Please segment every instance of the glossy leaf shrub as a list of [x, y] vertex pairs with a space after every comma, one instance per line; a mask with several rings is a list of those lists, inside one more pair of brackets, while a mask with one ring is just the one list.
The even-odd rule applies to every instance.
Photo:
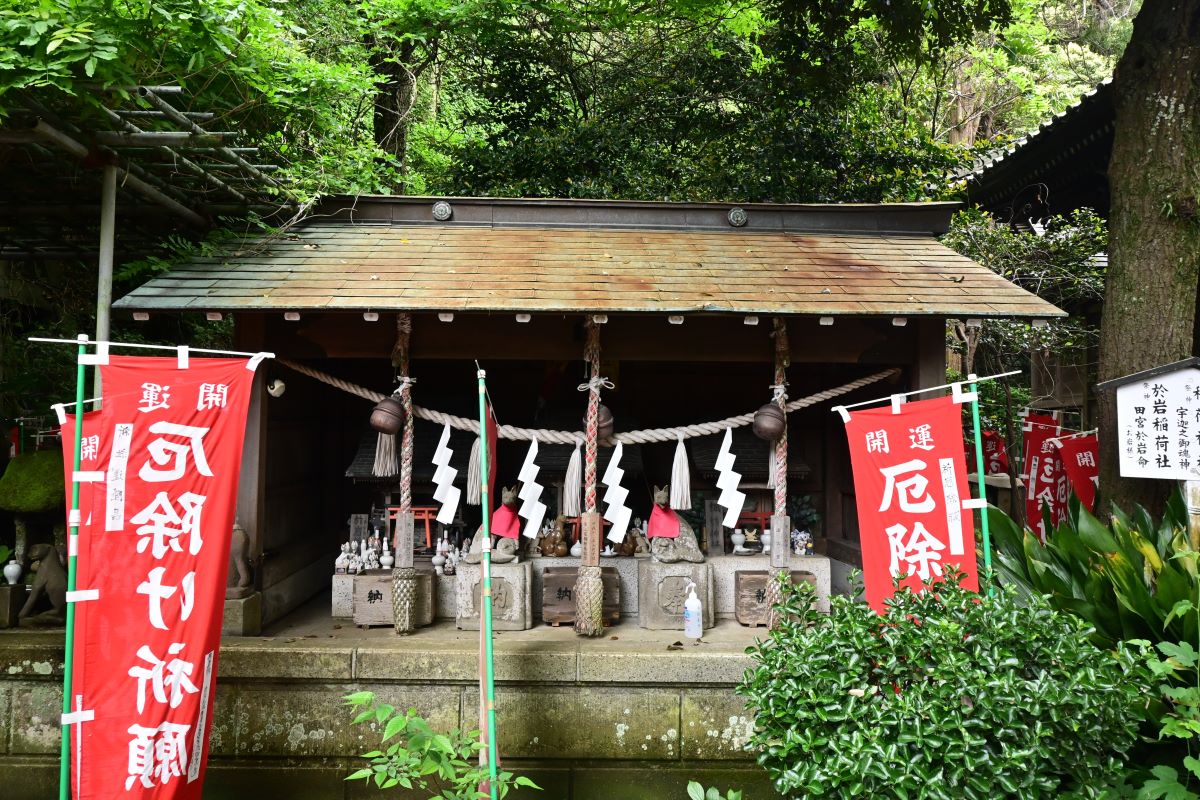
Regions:
[[988, 598], [960, 588], [956, 576], [932, 593], [898, 592], [886, 616], [878, 616], [864, 603], [850, 597], [834, 597], [828, 616], [810, 609], [811, 586], [785, 587], [785, 607], [791, 618], [748, 651], [757, 662], [737, 690], [756, 717], [751, 746], [781, 794], [788, 797], [857, 797], [961, 800], [967, 798], [1091, 796], [1120, 772], [1142, 716], [1139, 696], [1149, 677], [1122, 644], [1107, 652], [1090, 643], [1088, 626], [1074, 616], [1055, 611], [1036, 597], [1019, 603], [1010, 590]]
[[1077, 614], [1096, 629], [1092, 639], [1105, 648], [1120, 640], [1143, 639], [1153, 642], [1196, 641], [1200, 626], [1200, 608], [1175, 611], [1181, 601], [1194, 600], [1200, 587], [1200, 541], [1193, 542], [1188, 536], [1186, 507], [1180, 493], [1175, 493], [1166, 505], [1162, 519], [1157, 521], [1139, 505], [1131, 515], [1115, 508], [1108, 526], [1072, 501], [1068, 518], [1050, 532], [1045, 545], [997, 508], [988, 507], [997, 577], [1021, 596], [1048, 595], [1053, 606]]

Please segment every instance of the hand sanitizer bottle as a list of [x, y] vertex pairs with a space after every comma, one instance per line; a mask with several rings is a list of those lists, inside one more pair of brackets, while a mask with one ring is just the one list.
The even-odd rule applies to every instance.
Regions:
[[703, 613], [702, 604], [695, 592], [696, 584], [690, 581], [687, 587], [689, 594], [684, 606], [684, 629], [685, 637], [693, 639], [700, 639], [703, 634]]

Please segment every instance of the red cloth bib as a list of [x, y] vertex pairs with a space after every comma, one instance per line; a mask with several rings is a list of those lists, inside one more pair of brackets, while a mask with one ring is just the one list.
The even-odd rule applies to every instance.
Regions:
[[492, 515], [490, 532], [492, 534], [512, 539], [518, 539], [521, 525], [520, 520], [514, 508], [506, 505], [500, 505]]
[[673, 509], [664, 508], [656, 504], [652, 510], [647, 530], [648, 538], [662, 537], [667, 538], [675, 538], [679, 535], [680, 526], [678, 517]]

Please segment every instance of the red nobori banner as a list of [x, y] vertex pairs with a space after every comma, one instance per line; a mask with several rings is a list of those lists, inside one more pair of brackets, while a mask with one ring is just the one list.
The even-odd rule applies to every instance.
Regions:
[[1057, 440], [1060, 455], [1066, 475], [1074, 492], [1085, 509], [1092, 511], [1095, 500], [1098, 477], [1098, 438], [1094, 433]]
[[979, 590], [971, 509], [977, 506], [969, 492], [964, 456], [960, 404], [947, 397], [851, 412], [846, 425], [854, 476], [866, 596], [872, 607], [882, 614], [885, 600], [893, 594], [893, 578], [907, 573], [902, 585], [918, 588], [923, 580], [944, 576], [944, 567], [953, 564], [965, 573], [963, 586]]
[[[104, 542], [97, 540], [94, 534], [103, 530], [103, 525], [97, 525], [103, 506], [103, 483], [89, 480], [79, 483], [78, 535], [68, 538], [68, 556], [73, 553], [78, 556], [76, 587], [92, 586], [90, 573], [86, 580], [78, 568], [86, 564], [93, 565], [91, 572], [103, 570], [107, 562]], [[80, 471], [85, 475], [96, 473], [107, 459], [105, 441], [107, 433], [101, 410], [84, 413], [83, 420]], [[85, 660], [82, 645], [83, 641], [78, 633], [95, 625], [95, 603], [86, 601], [75, 603], [75, 628], [77, 632], [73, 644], [73, 684], [78, 701], [72, 703], [72, 709], [77, 713], [83, 710], [78, 688], [85, 682], [84, 676], [90, 667]], [[73, 458], [75, 443], [75, 416], [60, 414], [60, 430], [64, 456], [64, 474], [67, 499], [71, 498], [73, 477]], [[77, 724], [70, 728], [72, 754], [79, 749], [84, 726]], [[72, 777], [72, 797], [81, 797], [77, 771]], [[94, 665], [90, 668], [104, 671], [103, 665]], [[70, 531], [72, 516], [68, 513], [67, 524]]]
[[[91, 490], [90, 515], [81, 514], [72, 702], [77, 718], [71, 730], [72, 787], [76, 798], [200, 798], [206, 761], [230, 543], [248, 404], [257, 359], [186, 359], [112, 356], [101, 368], [104, 407], [94, 426], [85, 421], [83, 470], [92, 480], [81, 487], [81, 498]], [[85, 457], [94, 442], [96, 459]]]
[[998, 431], [986, 430], [982, 432], [985, 469], [985, 475], [1007, 474], [1009, 467], [1007, 450], [1005, 441]]
[[1049, 509], [1052, 522], [1056, 524], [1066, 517], [1067, 487], [1065, 474], [1057, 448], [1052, 440], [1061, 431], [1057, 416], [1026, 413], [1024, 417], [1023, 432], [1023, 472], [1021, 476], [1025, 483], [1026, 499], [1026, 525], [1044, 542], [1048, 533], [1042, 513], [1043, 505]]

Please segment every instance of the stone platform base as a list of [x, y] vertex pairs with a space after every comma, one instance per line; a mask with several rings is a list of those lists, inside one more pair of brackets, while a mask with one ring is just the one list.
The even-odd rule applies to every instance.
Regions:
[[[705, 632], [704, 644], [668, 650], [682, 633], [647, 630], [628, 624], [601, 638], [579, 637], [570, 627], [504, 631], [494, 639], [499, 745], [504, 767], [532, 777], [545, 791], [512, 793], [509, 800], [670, 800], [685, 798], [688, 779], [744, 790], [747, 800], [776, 800], [765, 775], [742, 748], [752, 730], [752, 718], [733, 689], [753, 662], [745, 652], [756, 632], [728, 620]], [[381, 793], [343, 778], [363, 763], [357, 755], [378, 746], [379, 731], [353, 722], [343, 696], [364, 689], [400, 709], [414, 708], [439, 731], [478, 726], [479, 634], [444, 623], [398, 638], [390, 628], [361, 629], [329, 617], [329, 597], [322, 595], [257, 638], [226, 637], [221, 650], [204, 800], [251, 798], [301, 800], [364, 800], [369, 797], [422, 800], [428, 796], [396, 790]], [[62, 631], [0, 631], [0, 793], [4, 800], [55, 800], [62, 700]]]
[[262, 595], [258, 591], [245, 598], [225, 600], [222, 624], [222, 634], [238, 636], [257, 636], [261, 632], [262, 618]]
[[[493, 564], [491, 568], [493, 608], [492, 618], [494, 630], [525, 630], [533, 627], [532, 598], [532, 568], [528, 561], [519, 563]], [[460, 630], [480, 630], [480, 616], [481, 566], [463, 563], [458, 566], [456, 573], [456, 624]]]
[[707, 563], [693, 564], [684, 562], [667, 564], [643, 559], [639, 565], [639, 626], [654, 630], [684, 630], [684, 604], [688, 596], [687, 587], [689, 583], [696, 583], [696, 595], [701, 601], [703, 609], [703, 625], [705, 629], [713, 627], [715, 620], [715, 609], [712, 579], [712, 566]]

